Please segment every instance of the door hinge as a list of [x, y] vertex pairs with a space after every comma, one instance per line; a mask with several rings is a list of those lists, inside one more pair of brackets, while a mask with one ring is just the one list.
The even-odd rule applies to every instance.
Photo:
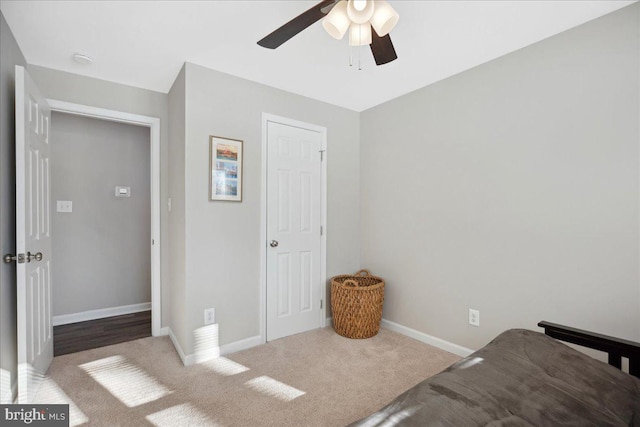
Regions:
[[320, 235], [323, 236], [323, 227], [321, 224], [320, 229]]
[[325, 150], [321, 150], [319, 151], [321, 155], [321, 162], [323, 161], [323, 157]]
[[152, 245], [155, 245], [155, 241], [156, 240], [152, 239]]
[[320, 309], [324, 308], [323, 307], [323, 301], [321, 298], [320, 303]]

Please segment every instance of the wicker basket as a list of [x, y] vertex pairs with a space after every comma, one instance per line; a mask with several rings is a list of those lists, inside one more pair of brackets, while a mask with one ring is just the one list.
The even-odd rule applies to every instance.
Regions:
[[373, 337], [379, 332], [384, 298], [384, 281], [379, 277], [373, 276], [366, 270], [361, 270], [354, 275], [344, 275], [336, 276], [331, 279], [331, 301], [334, 329], [339, 335], [349, 338], [361, 339]]

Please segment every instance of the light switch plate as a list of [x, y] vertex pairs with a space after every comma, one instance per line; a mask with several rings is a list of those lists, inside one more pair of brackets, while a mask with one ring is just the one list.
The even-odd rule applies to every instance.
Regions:
[[115, 189], [115, 196], [118, 197], [130, 197], [131, 195], [131, 191], [130, 187], [126, 186], [116, 186]]
[[64, 201], [58, 200], [57, 203], [57, 212], [66, 213], [71, 213], [72, 211], [72, 201]]

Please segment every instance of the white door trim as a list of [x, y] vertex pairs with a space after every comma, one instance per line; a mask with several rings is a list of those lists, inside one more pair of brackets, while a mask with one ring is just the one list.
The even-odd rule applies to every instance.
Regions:
[[151, 246], [151, 296], [152, 318], [152, 336], [161, 335], [161, 289], [160, 248], [161, 244], [160, 221], [160, 203], [161, 199], [160, 194], [160, 118], [146, 116], [83, 105], [56, 100], [48, 99], [51, 110], [55, 111], [104, 120], [129, 124], [150, 128], [150, 156], [151, 188], [151, 238], [153, 242]]
[[267, 238], [267, 130], [269, 121], [316, 132], [321, 134], [321, 148], [324, 152], [321, 170], [321, 222], [323, 229], [320, 253], [321, 260], [320, 277], [321, 284], [320, 295], [323, 302], [323, 307], [320, 311], [319, 325], [326, 326], [326, 267], [327, 207], [327, 128], [267, 113], [262, 113], [262, 134], [261, 148], [262, 152], [261, 193], [260, 245], [260, 331], [261, 343], [266, 343], [266, 308], [267, 300], [266, 296], [267, 282], [267, 250], [266, 246]]

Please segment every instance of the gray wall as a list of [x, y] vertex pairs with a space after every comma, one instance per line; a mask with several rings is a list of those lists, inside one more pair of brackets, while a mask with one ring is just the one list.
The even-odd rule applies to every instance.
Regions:
[[[150, 128], [53, 112], [51, 123], [52, 149], [51, 192], [52, 208], [52, 248], [55, 267], [52, 271], [53, 316], [151, 302], [150, 216]], [[56, 212], [57, 200], [72, 201], [74, 210], [70, 213]], [[127, 198], [115, 196], [115, 185], [131, 187], [131, 196]]]
[[168, 291], [169, 298], [167, 315], [168, 325], [183, 349], [187, 346], [186, 306], [185, 233], [185, 130], [186, 104], [185, 67], [183, 66], [169, 93], [169, 114], [170, 118], [169, 129], [170, 133], [169, 158], [169, 194], [171, 198], [171, 211], [169, 215], [170, 245], [169, 269], [170, 275], [169, 279], [170, 287]]
[[[187, 63], [186, 68], [185, 240], [186, 272], [186, 310], [188, 335], [203, 324], [203, 309], [215, 306], [219, 330], [219, 341], [221, 345], [259, 335], [260, 291], [260, 240], [261, 143], [261, 121], [263, 112], [274, 114], [326, 127], [328, 131], [328, 247], [327, 276], [358, 270], [359, 264], [359, 130], [359, 117], [358, 113]], [[244, 140], [243, 203], [208, 201], [209, 134]], [[184, 352], [192, 352], [190, 335]]]
[[[14, 83], [15, 79], [15, 65], [21, 65], [26, 67], [26, 61], [5, 20], [4, 16], [0, 12], [0, 255], [11, 253], [15, 254], [16, 245], [15, 238], [15, 117], [14, 113], [15, 97]], [[0, 263], [0, 400], [3, 404], [7, 400], [12, 401], [11, 391], [17, 380], [16, 375], [17, 354], [16, 333], [16, 268], [15, 263], [8, 264]]]
[[[366, 267], [388, 280], [385, 318], [462, 345], [478, 348], [506, 327], [532, 327], [542, 318], [640, 340], [638, 138], [640, 85], [638, 4], [615, 13], [360, 114], [187, 63], [168, 95], [34, 66], [28, 68], [46, 97], [161, 118], [161, 192], [163, 204], [171, 193], [174, 208], [170, 221], [162, 209], [163, 325], [170, 325], [186, 353], [192, 352], [192, 331], [202, 325], [202, 309], [216, 306], [221, 345], [259, 334], [261, 112], [266, 112], [328, 127], [328, 277]], [[243, 203], [208, 202], [208, 136], [214, 134], [245, 140]], [[5, 78], [10, 61], [17, 61], [2, 32], [3, 120], [6, 114]], [[467, 326], [467, 308], [481, 310], [481, 328]], [[178, 258], [169, 260], [169, 230], [171, 225], [171, 254]], [[2, 179], [7, 176], [3, 150]], [[2, 245], [7, 233], [3, 219]], [[172, 116], [169, 145], [169, 108]], [[7, 132], [2, 127], [3, 149]]]
[[[639, 183], [640, 5], [634, 5], [374, 108], [361, 114], [361, 170], [362, 264], [387, 279], [384, 318], [469, 348], [478, 348], [507, 328], [522, 327], [536, 330], [536, 323], [543, 319], [636, 340], [640, 339], [639, 228]], [[480, 309], [480, 328], [467, 325], [467, 308]]]
[[160, 171], [161, 179], [160, 186], [161, 208], [160, 214], [161, 228], [161, 272], [162, 326], [168, 325], [166, 315], [168, 300], [168, 261], [169, 251], [168, 222], [166, 206], [168, 187], [168, 95], [164, 94], [111, 82], [32, 65], [28, 65], [28, 70], [33, 79], [47, 98], [102, 108], [160, 118]]

